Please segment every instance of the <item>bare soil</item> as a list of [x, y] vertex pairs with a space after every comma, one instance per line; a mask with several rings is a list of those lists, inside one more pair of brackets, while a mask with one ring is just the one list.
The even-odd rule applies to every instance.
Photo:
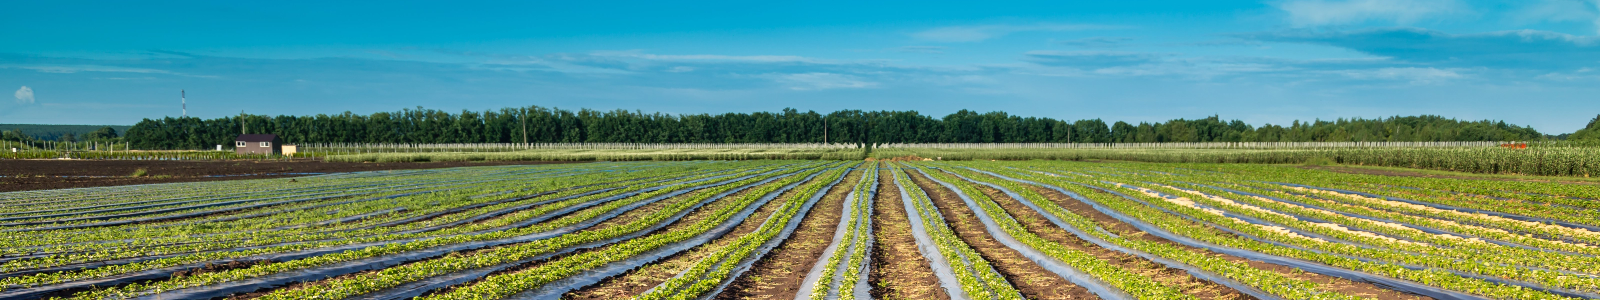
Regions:
[[750, 270], [738, 278], [722, 293], [715, 299], [791, 299], [796, 295], [811, 267], [818, 261], [831, 240], [838, 225], [845, 198], [851, 191], [853, 185], [862, 175], [864, 171], [858, 170], [849, 175], [813, 206], [792, 235], [766, 256], [757, 261]]
[[951, 191], [914, 172], [910, 172], [912, 178], [928, 195], [958, 237], [978, 252], [984, 260], [989, 261], [1000, 274], [1026, 298], [1031, 299], [1099, 299], [1099, 297], [1040, 266], [1013, 249], [1007, 247], [996, 240], [985, 230], [984, 226], [958, 196]]
[[[424, 169], [477, 166], [549, 164], [574, 162], [528, 162], [508, 161], [472, 162], [363, 163], [331, 162], [308, 160], [282, 161], [260, 161], [248, 160], [226, 161], [147, 161], [125, 160], [0, 160], [0, 192], [142, 184], [295, 177], [331, 173], [367, 171]], [[146, 169], [145, 175], [141, 177], [131, 177], [138, 169]]]
[[872, 248], [872, 264], [868, 280], [872, 288], [871, 293], [874, 299], [900, 300], [905, 299], [951, 299], [946, 291], [941, 287], [930, 266], [931, 262], [920, 254], [911, 231], [909, 219], [893, 176], [884, 171], [880, 171], [878, 194], [874, 204], [873, 228], [876, 246]]
[[1385, 300], [1396, 299], [1430, 299], [1422, 296], [1404, 293], [1380, 287], [1367, 283], [1356, 282], [1340, 278], [1311, 273], [1295, 268], [1251, 260], [1235, 256], [1210, 252], [1204, 249], [1191, 247], [1151, 235], [1098, 211], [1080, 200], [1050, 189], [1034, 186], [1029, 186], [1035, 191], [1045, 196], [1068, 211], [1091, 218], [1102, 227], [1125, 238], [1133, 238], [1164, 243], [1188, 249], [1193, 252], [1208, 253], [1213, 256], [1236, 262], [1247, 263], [1250, 267], [1282, 274], [1288, 277], [1318, 283], [1324, 289], [1343, 293], [1368, 299], [1381, 299]]

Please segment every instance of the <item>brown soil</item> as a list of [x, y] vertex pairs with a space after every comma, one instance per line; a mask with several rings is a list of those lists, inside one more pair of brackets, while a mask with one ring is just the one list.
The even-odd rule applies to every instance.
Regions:
[[1005, 246], [991, 236], [974, 214], [954, 193], [915, 172], [908, 172], [916, 183], [926, 192], [958, 237], [973, 248], [1027, 299], [1099, 299], [1095, 295], [1031, 261], [1015, 250]]
[[1209, 253], [1213, 256], [1236, 262], [1247, 263], [1250, 267], [1282, 274], [1288, 277], [1320, 284], [1322, 289], [1338, 292], [1369, 299], [1429, 299], [1426, 297], [1394, 291], [1366, 283], [1355, 282], [1340, 278], [1306, 272], [1299, 269], [1247, 259], [1231, 255], [1212, 253], [1208, 250], [1187, 246], [1148, 234], [1096, 210], [1091, 206], [1079, 200], [1050, 189], [1029, 185], [1029, 188], [1045, 196], [1068, 211], [1091, 218], [1102, 227], [1125, 238], [1136, 238], [1144, 240], [1160, 242], [1188, 249], [1193, 252]]
[[830, 242], [838, 224], [845, 198], [851, 191], [852, 184], [858, 180], [864, 171], [856, 171], [849, 175], [813, 206], [792, 235], [769, 254], [753, 264], [750, 270], [738, 278], [722, 293], [717, 295], [716, 299], [792, 299], [796, 294], [809, 270], [819, 259]]
[[1556, 179], [1547, 180], [1506, 177], [1472, 176], [1463, 176], [1434, 174], [1393, 170], [1361, 168], [1341, 166], [1299, 166], [1298, 168], [1310, 170], [1317, 170], [1349, 174], [1406, 177], [1435, 178], [1500, 181], [1534, 182], [1570, 184], [1595, 185], [1600, 185], [1600, 183], [1595, 182], [1577, 181], [1567, 181]]
[[1009, 214], [1029, 231], [1045, 239], [1075, 250], [1083, 251], [1125, 270], [1148, 277], [1169, 287], [1173, 287], [1186, 294], [1201, 299], [1255, 299], [1228, 287], [1193, 277], [1184, 270], [1171, 268], [1140, 257], [1103, 248], [1083, 240], [1050, 222], [1042, 215], [1004, 193], [986, 186], [978, 185], [977, 188], [997, 203]]
[[[563, 295], [561, 299], [625, 299], [640, 295], [694, 265], [701, 259], [726, 246], [744, 235], [754, 231], [796, 191], [791, 190], [769, 202], [743, 221], [732, 231], [710, 242], [673, 255], [613, 277], [608, 278], [596, 284]], [[688, 215], [683, 219], [656, 232], [683, 230], [705, 219], [718, 209], [733, 204], [734, 200], [742, 197], [759, 187], [754, 187], [729, 196], [707, 205]]]
[[[124, 160], [2, 160], [0, 164], [0, 185], [0, 192], [141, 184], [295, 177], [308, 175], [294, 175], [282, 173], [329, 173], [387, 170], [424, 169], [473, 166], [518, 165], [564, 163], [571, 162], [518, 162], [514, 161], [466, 162], [378, 163], [353, 163], [304, 160], [288, 161], [146, 161]], [[138, 168], [147, 170], [145, 177], [130, 177]]]
[[930, 266], [931, 262], [920, 254], [912, 235], [909, 220], [892, 175], [886, 170], [881, 170], [878, 183], [879, 191], [874, 204], [873, 229], [876, 246], [872, 248], [872, 261], [871, 272], [868, 278], [873, 298], [894, 300], [907, 299], [951, 299], [946, 291], [941, 287]]

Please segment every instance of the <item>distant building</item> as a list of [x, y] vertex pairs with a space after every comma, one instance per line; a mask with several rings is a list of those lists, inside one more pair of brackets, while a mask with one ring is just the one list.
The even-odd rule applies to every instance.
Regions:
[[281, 142], [277, 136], [272, 134], [241, 134], [236, 139], [235, 150], [237, 154], [277, 154], [282, 153]]

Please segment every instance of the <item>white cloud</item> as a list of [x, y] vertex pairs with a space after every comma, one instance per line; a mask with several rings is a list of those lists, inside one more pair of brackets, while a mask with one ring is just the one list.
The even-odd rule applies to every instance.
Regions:
[[1124, 66], [1147, 64], [1159, 62], [1165, 54], [1130, 52], [1084, 51], [1030, 51], [1025, 54], [1028, 61], [1042, 65], [1071, 67], [1088, 70]]
[[1600, 0], [1540, 0], [1536, 1], [1524, 1], [1525, 6], [1511, 12], [1509, 17], [1515, 22], [1525, 24], [1555, 22], [1592, 22], [1597, 33], [1600, 34]]
[[643, 53], [639, 51], [595, 51], [590, 55], [604, 57], [620, 57], [650, 60], [677, 61], [719, 61], [744, 62], [821, 62], [821, 60], [799, 56], [777, 55], [757, 55], [747, 56], [725, 55], [663, 55]]
[[814, 72], [810, 73], [771, 75], [767, 76], [778, 82], [788, 85], [790, 89], [797, 90], [815, 90], [849, 88], [870, 88], [878, 85], [878, 83], [863, 80], [857, 77], [843, 74]]
[[1296, 26], [1338, 25], [1374, 21], [1386, 21], [1401, 24], [1409, 24], [1428, 18], [1444, 15], [1463, 13], [1470, 10], [1464, 5], [1456, 0], [1288, 0], [1273, 5], [1288, 13], [1289, 21]]
[[134, 73], [161, 74], [172, 74], [168, 71], [154, 69], [132, 68], [110, 66], [88, 65], [32, 65], [28, 66], [0, 66], [6, 68], [18, 68], [31, 70], [48, 73], [61, 73], [66, 74], [82, 72], [111, 72]]
[[1439, 69], [1435, 68], [1426, 68], [1406, 67], [1404, 68], [1383, 68], [1368, 70], [1351, 70], [1335, 71], [1334, 73], [1355, 79], [1370, 80], [1403, 80], [1408, 81], [1414, 84], [1421, 84], [1436, 83], [1464, 77], [1462, 75], [1452, 70]]
[[938, 54], [942, 54], [947, 47], [939, 46], [904, 46], [897, 49], [896, 52], [907, 53], [921, 53]]
[[1512, 18], [1519, 22], [1532, 23], [1542, 22], [1589, 21], [1600, 18], [1600, 14], [1594, 5], [1600, 5], [1600, 0], [1541, 0], [1537, 1], [1527, 1], [1525, 6], [1512, 12]]
[[1104, 29], [1113, 29], [1118, 27], [1098, 25], [1056, 24], [1043, 24], [1039, 25], [993, 25], [940, 27], [911, 34], [913, 37], [924, 40], [938, 42], [977, 42], [1018, 32], [1029, 31], [1070, 31]]
[[1122, 46], [1127, 42], [1132, 40], [1132, 38], [1118, 37], [1092, 37], [1090, 38], [1086, 38], [1073, 40], [1059, 41], [1058, 44], [1070, 46], [1089, 48], [1105, 48]]
[[35, 102], [34, 93], [32, 89], [26, 86], [22, 86], [21, 88], [14, 93], [17, 103], [24, 104], [31, 104]]
[[1596, 28], [1597, 34], [1600, 34], [1600, 0], [1590, 0], [1597, 12], [1594, 18], [1593, 23]]

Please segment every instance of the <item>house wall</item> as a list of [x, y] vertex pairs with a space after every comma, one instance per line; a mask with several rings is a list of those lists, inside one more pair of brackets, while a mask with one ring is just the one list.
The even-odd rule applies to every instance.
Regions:
[[281, 140], [277, 139], [273, 139], [271, 147], [261, 147], [259, 142], [247, 142], [245, 147], [236, 147], [236, 154], [274, 154], [281, 153]]

